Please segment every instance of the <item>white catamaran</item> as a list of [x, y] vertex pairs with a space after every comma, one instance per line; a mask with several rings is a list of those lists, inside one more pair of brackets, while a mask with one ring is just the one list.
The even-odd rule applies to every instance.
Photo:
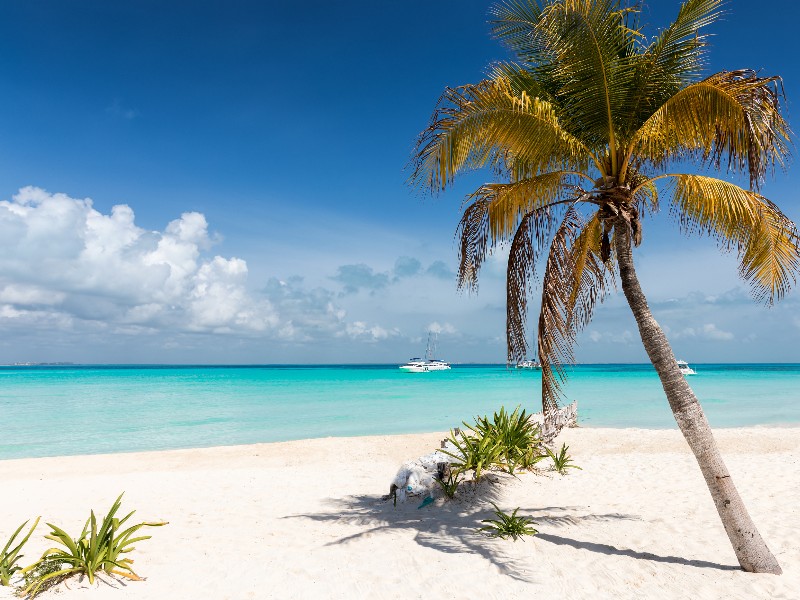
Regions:
[[447, 370], [451, 368], [449, 363], [434, 358], [437, 338], [435, 333], [429, 331], [425, 358], [412, 358], [406, 364], [399, 367], [401, 371], [412, 373], [420, 373], [434, 371]]

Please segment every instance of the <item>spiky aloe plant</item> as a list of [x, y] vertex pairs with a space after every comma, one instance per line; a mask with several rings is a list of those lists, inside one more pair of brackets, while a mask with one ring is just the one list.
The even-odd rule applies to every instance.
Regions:
[[498, 537], [504, 539], [511, 538], [515, 541], [522, 538], [527, 535], [536, 535], [539, 531], [531, 526], [536, 524], [531, 518], [523, 516], [517, 516], [519, 507], [515, 508], [510, 515], [502, 511], [493, 503], [496, 519], [485, 519], [480, 522], [487, 523], [487, 525], [480, 528], [477, 531], [490, 537]]
[[459, 435], [452, 431], [449, 440], [456, 449], [454, 452], [445, 449], [441, 451], [453, 458], [453, 464], [456, 469], [461, 472], [472, 470], [474, 474], [474, 480], [479, 482], [484, 470], [501, 462], [501, 449], [500, 444], [493, 436], [484, 435], [465, 422], [465, 427], [473, 433], [463, 432]]
[[538, 426], [530, 420], [530, 416], [518, 405], [513, 412], [508, 413], [504, 406], [494, 413], [491, 420], [486, 416], [477, 418], [472, 430], [480, 437], [487, 437], [497, 442], [500, 456], [501, 466], [512, 474], [524, 459], [530, 448], [539, 444]]
[[67, 566], [55, 571], [51, 571], [42, 577], [32, 582], [24, 591], [34, 597], [50, 579], [77, 574], [85, 574], [90, 584], [94, 584], [95, 574], [100, 571], [125, 577], [134, 580], [141, 579], [132, 569], [132, 560], [121, 556], [135, 549], [133, 544], [150, 538], [151, 536], [133, 536], [143, 527], [165, 526], [167, 522], [144, 522], [121, 528], [136, 511], [132, 511], [120, 520], [115, 515], [120, 507], [123, 494], [120, 494], [98, 527], [97, 519], [92, 509], [79, 537], [74, 539], [62, 529], [55, 525], [47, 523], [52, 531], [46, 538], [59, 543], [60, 547], [51, 548], [45, 551], [37, 563], [25, 568], [24, 572], [31, 571], [43, 563], [59, 563]]
[[550, 457], [553, 462], [553, 467], [560, 475], [565, 475], [568, 468], [582, 470], [580, 467], [573, 463], [572, 459], [567, 452], [569, 447], [565, 444], [562, 444], [561, 450], [557, 453], [545, 446], [545, 451], [547, 456]]
[[31, 536], [39, 523], [40, 517], [37, 518], [28, 532], [17, 545], [12, 548], [11, 546], [24, 527], [26, 526], [29, 520], [21, 524], [11, 536], [3, 548], [0, 552], [0, 585], [8, 586], [11, 578], [17, 572], [22, 571], [17, 563], [23, 556], [20, 552], [22, 548]]

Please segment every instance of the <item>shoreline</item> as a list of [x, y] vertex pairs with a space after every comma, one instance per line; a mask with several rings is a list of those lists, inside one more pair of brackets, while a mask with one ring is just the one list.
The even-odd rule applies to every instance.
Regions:
[[[330, 598], [455, 597], [524, 598], [540, 592], [559, 598], [686, 598], [747, 598], [800, 597], [800, 549], [795, 534], [800, 528], [800, 428], [747, 428], [715, 429], [715, 437], [748, 510], [785, 571], [782, 576], [741, 573], [696, 464], [678, 430], [579, 428], [564, 430], [559, 438], [582, 469], [563, 477], [549, 472], [498, 477], [485, 495], [417, 508], [417, 501], [394, 506], [381, 500], [400, 464], [435, 449], [445, 433], [319, 438], [297, 441], [142, 452], [0, 460], [5, 493], [0, 496], [0, 543], [24, 520], [42, 515], [42, 523], [24, 551], [28, 561], [47, 548], [45, 520], [77, 534], [91, 509], [102, 515], [123, 490], [122, 512], [136, 511], [134, 521], [167, 520], [170, 525], [145, 532], [153, 538], [136, 545], [135, 568], [146, 582], [103, 582], [92, 589], [77, 579], [39, 598], [111, 600], [177, 597], [209, 598]], [[534, 518], [539, 535], [517, 542], [489, 539], [474, 533], [481, 520], [492, 516], [489, 502]], [[13, 598], [9, 590], [0, 588], [0, 599]]]
[[[324, 440], [333, 440], [382, 439], [394, 437], [417, 436], [440, 436], [441, 440], [449, 435], [449, 431], [423, 431], [376, 434], [363, 434], [348, 436], [328, 436], [238, 444], [231, 444], [200, 446], [192, 446], [146, 450], [124, 450], [96, 453], [58, 454], [39, 456], [10, 457], [6, 458], [0, 456], [0, 465], [12, 461], [62, 459], [86, 457], [118, 457], [122, 455], [146, 455], [178, 452], [203, 451], [219, 449], [234, 449], [267, 446], [277, 444], [309, 443]], [[796, 430], [800, 437], [800, 423], [787, 422], [785, 423], [772, 423], [712, 428], [716, 438], [718, 432], [738, 432], [750, 430]], [[679, 433], [677, 426], [660, 428], [646, 427], [619, 427], [580, 425], [576, 427], [563, 430], [558, 439], [568, 434], [569, 429], [597, 431], [644, 432], [672, 432]]]

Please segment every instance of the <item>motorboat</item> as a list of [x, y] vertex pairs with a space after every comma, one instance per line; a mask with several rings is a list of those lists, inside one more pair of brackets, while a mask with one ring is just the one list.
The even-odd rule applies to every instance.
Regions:
[[524, 360], [516, 364], [515, 368], [520, 369], [541, 369], [541, 365], [538, 361], [534, 360]]
[[425, 358], [412, 358], [404, 365], [399, 366], [399, 369], [405, 372], [416, 373], [447, 370], [451, 369], [450, 364], [445, 361], [434, 358], [437, 339], [436, 334], [429, 332]]
[[696, 371], [692, 369], [686, 361], [677, 360], [677, 364], [680, 371], [683, 375], [697, 375]]

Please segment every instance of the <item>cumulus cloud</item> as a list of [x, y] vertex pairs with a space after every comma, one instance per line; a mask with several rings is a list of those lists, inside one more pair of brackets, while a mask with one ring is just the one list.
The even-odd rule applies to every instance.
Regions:
[[732, 341], [736, 336], [731, 332], [725, 331], [720, 329], [713, 323], [707, 323], [699, 327], [687, 327], [671, 335], [675, 339], [696, 338], [717, 341]]
[[444, 333], [449, 334], [453, 334], [457, 333], [457, 329], [451, 324], [446, 322], [443, 325], [437, 322], [433, 322], [428, 325], [427, 330], [433, 333], [439, 334]]
[[375, 270], [370, 266], [363, 263], [338, 266], [337, 273], [331, 279], [343, 285], [342, 295], [355, 294], [362, 290], [373, 292], [383, 289], [404, 279], [422, 276], [429, 276], [437, 279], [454, 280], [456, 275], [443, 261], [437, 260], [424, 269], [421, 261], [413, 257], [401, 256], [396, 261], [393, 269], [385, 272]]
[[438, 278], [448, 280], [455, 280], [456, 275], [443, 261], [439, 260], [434, 262], [427, 268], [426, 272], [431, 275]]
[[262, 332], [277, 325], [277, 315], [267, 300], [252, 297], [246, 290], [247, 266], [243, 259], [218, 257], [204, 258], [201, 253], [211, 247], [206, 219], [201, 213], [189, 212], [170, 222], [163, 231], [148, 231], [136, 226], [134, 211], [127, 205], [114, 206], [109, 215], [96, 211], [90, 199], [75, 199], [63, 194], [52, 194], [37, 187], [25, 187], [9, 201], [0, 201], [0, 307], [2, 320], [19, 319], [42, 324], [55, 322], [71, 327], [78, 321], [192, 332]]
[[380, 326], [376, 325], [371, 326], [362, 321], [355, 321], [346, 325], [345, 331], [348, 336], [353, 339], [375, 342], [399, 335], [399, 331], [395, 329], [391, 330], [387, 330]]
[[340, 335], [346, 326], [345, 320], [347, 311], [335, 303], [335, 294], [330, 290], [320, 287], [307, 289], [302, 277], [297, 276], [282, 280], [270, 277], [262, 293], [280, 315], [282, 323], [281, 337], [288, 340], [302, 342]]
[[403, 256], [398, 258], [396, 262], [395, 261], [394, 272], [395, 278], [410, 277], [416, 275], [421, 271], [422, 265], [418, 259], [411, 257]]
[[330, 278], [343, 285], [343, 293], [348, 294], [356, 293], [362, 289], [373, 291], [386, 287], [389, 283], [389, 276], [385, 273], [376, 272], [366, 264], [361, 263], [359, 264], [343, 265], [338, 268], [336, 275]]

